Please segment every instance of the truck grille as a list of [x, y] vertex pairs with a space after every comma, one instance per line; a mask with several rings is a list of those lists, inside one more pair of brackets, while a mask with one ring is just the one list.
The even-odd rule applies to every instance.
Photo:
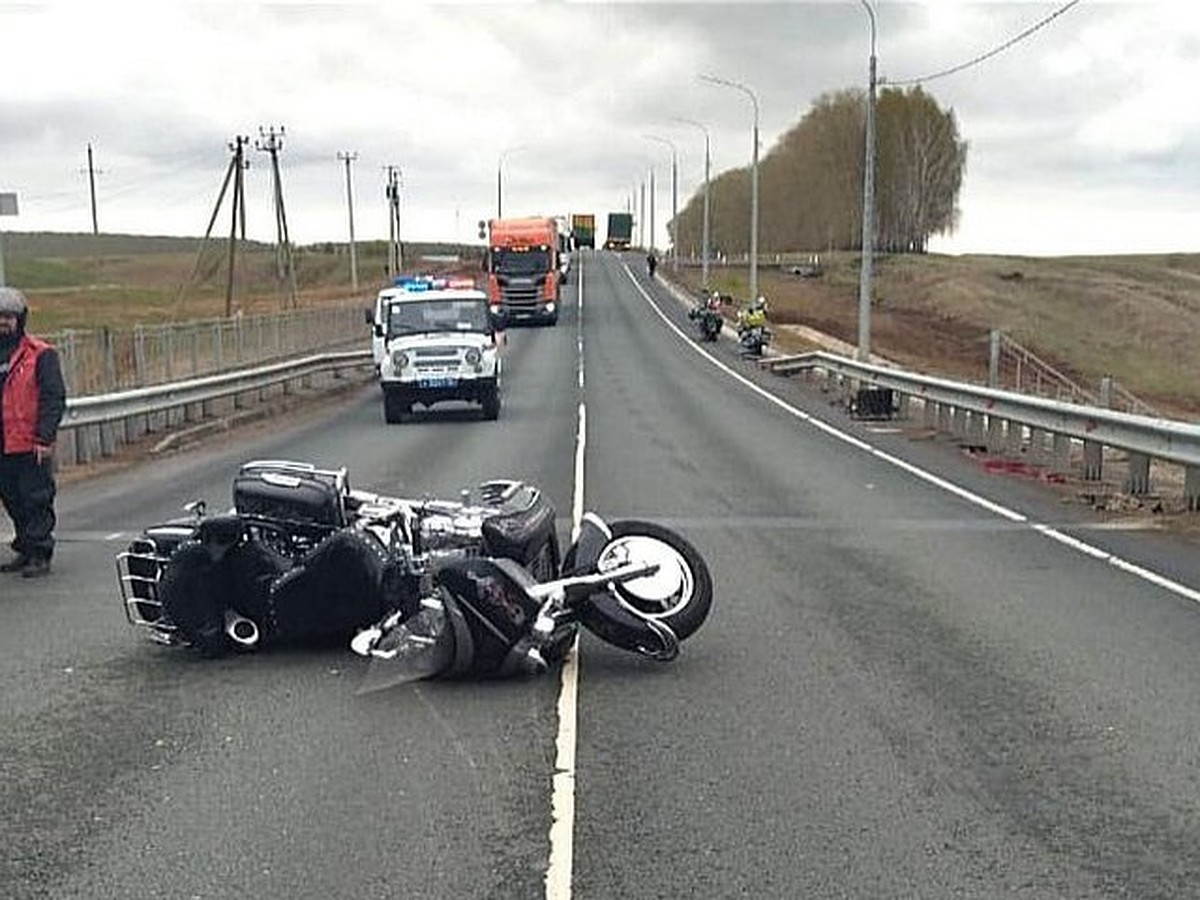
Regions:
[[531, 284], [527, 285], [510, 285], [503, 285], [502, 292], [502, 297], [505, 305], [511, 307], [534, 307], [540, 302], [540, 291], [539, 286]]
[[458, 369], [467, 348], [459, 346], [444, 346], [433, 348], [418, 348], [412, 351], [413, 364], [418, 372], [439, 372]]

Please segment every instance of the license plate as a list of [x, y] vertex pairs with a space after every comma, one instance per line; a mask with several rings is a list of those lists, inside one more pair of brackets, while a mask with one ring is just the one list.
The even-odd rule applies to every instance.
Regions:
[[453, 376], [430, 376], [419, 379], [419, 386], [423, 388], [452, 388], [457, 386], [457, 378]]

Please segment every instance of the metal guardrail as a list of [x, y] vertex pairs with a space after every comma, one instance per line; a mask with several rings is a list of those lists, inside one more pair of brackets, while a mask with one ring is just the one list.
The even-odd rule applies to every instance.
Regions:
[[1071, 466], [1071, 447], [1082, 445], [1084, 479], [1097, 481], [1102, 477], [1104, 449], [1120, 450], [1129, 455], [1125, 489], [1134, 495], [1150, 493], [1150, 460], [1159, 460], [1184, 467], [1183, 499], [1188, 510], [1200, 510], [1200, 425], [1056, 400], [912, 373], [817, 351], [798, 355], [766, 358], [761, 366], [779, 374], [818, 370], [841, 380], [856, 394], [866, 386], [893, 391], [901, 399], [894, 412], [902, 416], [910, 415], [907, 405], [914, 400], [923, 405], [925, 424], [996, 452], [1024, 453], [1033, 461], [1043, 462], [1064, 471]]
[[252, 368], [201, 377], [183, 381], [111, 393], [69, 399], [60, 429], [58, 459], [62, 465], [83, 464], [115, 453], [120, 445], [133, 442], [149, 434], [168, 431], [247, 409], [250, 405], [268, 400], [277, 393], [288, 394], [298, 385], [314, 386], [320, 378], [338, 384], [351, 375], [374, 376], [373, 358], [370, 350], [318, 354]]

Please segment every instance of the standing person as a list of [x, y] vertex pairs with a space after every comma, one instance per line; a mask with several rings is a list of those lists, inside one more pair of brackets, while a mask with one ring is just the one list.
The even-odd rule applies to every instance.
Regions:
[[25, 578], [48, 575], [54, 548], [53, 532], [56, 522], [54, 503], [56, 491], [53, 454], [58, 428], [66, 407], [66, 393], [57, 350], [46, 341], [25, 333], [29, 305], [20, 290], [0, 286], [0, 500], [13, 523], [15, 535], [11, 544], [16, 556], [0, 565], [0, 572], [20, 572]]
[[649, 276], [652, 280], [654, 278], [658, 261], [655, 254], [652, 250], [647, 257], [647, 265]]

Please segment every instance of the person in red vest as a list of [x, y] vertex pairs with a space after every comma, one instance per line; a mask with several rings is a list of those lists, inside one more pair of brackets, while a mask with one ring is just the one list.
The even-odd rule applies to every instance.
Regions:
[[16, 556], [0, 565], [0, 572], [19, 573], [26, 578], [48, 575], [54, 547], [55, 508], [54, 448], [59, 425], [66, 408], [66, 392], [57, 350], [46, 341], [25, 333], [29, 305], [20, 290], [0, 286], [0, 417], [0, 499], [15, 528], [11, 546]]

